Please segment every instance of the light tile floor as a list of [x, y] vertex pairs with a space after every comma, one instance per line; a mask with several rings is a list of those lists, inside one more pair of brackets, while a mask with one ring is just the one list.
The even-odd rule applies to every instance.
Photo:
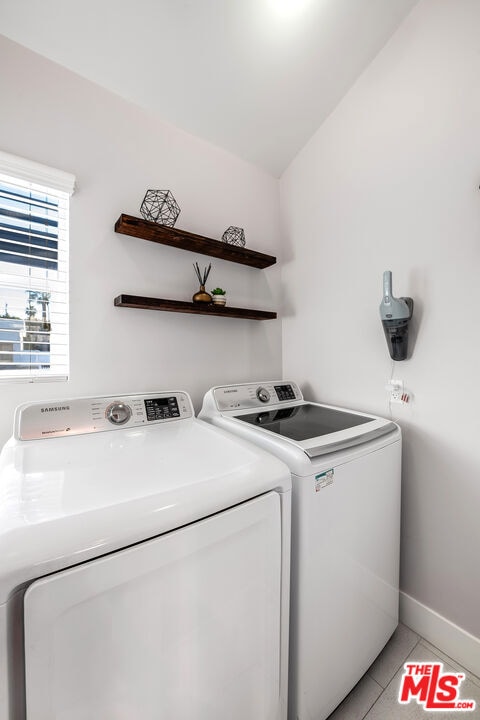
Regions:
[[[475, 676], [404, 625], [400, 624], [387, 645], [363, 677], [346, 698], [329, 717], [328, 720], [446, 720], [480, 720], [480, 679]], [[435, 711], [427, 711], [414, 701], [406, 705], [400, 705], [397, 699], [404, 663], [409, 661], [444, 662], [444, 671], [464, 672], [466, 676], [460, 687], [460, 698], [476, 701], [476, 709], [468, 712], [451, 711], [447, 712]]]

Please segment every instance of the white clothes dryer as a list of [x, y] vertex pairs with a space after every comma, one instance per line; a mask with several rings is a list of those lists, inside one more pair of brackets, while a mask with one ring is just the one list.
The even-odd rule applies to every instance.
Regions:
[[24, 405], [16, 411], [14, 435], [1, 452], [0, 465], [0, 719], [5, 720], [119, 720], [171, 718], [175, 720], [286, 720], [287, 681], [291, 473], [282, 462], [255, 447], [195, 418], [190, 398], [185, 392], [168, 391], [151, 394], [77, 399]]
[[294, 720], [324, 720], [356, 684], [385, 645], [398, 623], [400, 507], [401, 434], [397, 425], [385, 419], [335, 407], [305, 401], [295, 382], [270, 381], [212, 388], [205, 396], [200, 417], [269, 451], [289, 465], [292, 475], [292, 528], [289, 719]]

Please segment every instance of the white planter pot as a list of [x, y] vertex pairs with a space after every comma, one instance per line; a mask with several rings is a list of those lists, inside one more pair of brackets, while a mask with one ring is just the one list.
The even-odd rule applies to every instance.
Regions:
[[212, 300], [214, 304], [224, 306], [226, 303], [226, 295], [214, 295], [216, 294], [212, 295]]

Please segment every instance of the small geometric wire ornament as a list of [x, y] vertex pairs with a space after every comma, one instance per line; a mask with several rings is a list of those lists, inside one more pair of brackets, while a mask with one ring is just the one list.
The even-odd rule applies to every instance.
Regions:
[[164, 190], [148, 189], [140, 207], [140, 212], [144, 219], [158, 223], [169, 227], [173, 227], [180, 213], [180, 209], [172, 193], [168, 190]]
[[246, 243], [244, 230], [241, 228], [233, 226], [229, 226], [222, 236], [223, 242], [237, 246], [244, 247]]

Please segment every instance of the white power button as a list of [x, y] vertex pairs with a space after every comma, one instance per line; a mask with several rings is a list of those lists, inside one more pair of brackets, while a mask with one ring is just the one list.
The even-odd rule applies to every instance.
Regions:
[[126, 423], [130, 419], [132, 415], [132, 411], [130, 407], [124, 403], [120, 402], [113, 402], [106, 408], [105, 415], [110, 422], [115, 425], [122, 425]]

